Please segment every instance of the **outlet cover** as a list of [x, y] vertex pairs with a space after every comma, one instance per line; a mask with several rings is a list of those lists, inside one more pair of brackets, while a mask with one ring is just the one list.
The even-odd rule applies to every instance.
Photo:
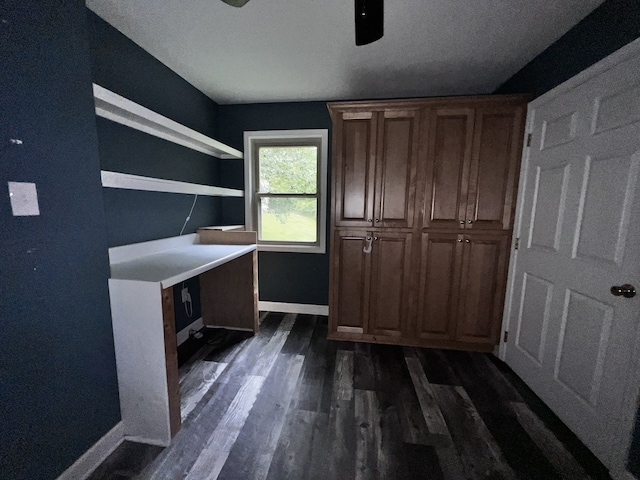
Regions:
[[20, 182], [8, 182], [9, 195], [13, 216], [36, 216], [40, 215], [36, 186], [36, 183]]

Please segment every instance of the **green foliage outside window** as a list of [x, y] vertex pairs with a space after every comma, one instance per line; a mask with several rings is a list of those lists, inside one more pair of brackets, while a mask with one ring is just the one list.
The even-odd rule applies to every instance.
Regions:
[[[318, 150], [316, 146], [260, 146], [259, 151], [259, 167], [260, 193], [279, 194], [316, 194], [317, 187]], [[316, 241], [316, 226], [317, 202], [315, 198], [286, 197], [262, 197], [261, 202], [262, 219], [261, 238], [268, 240]]]

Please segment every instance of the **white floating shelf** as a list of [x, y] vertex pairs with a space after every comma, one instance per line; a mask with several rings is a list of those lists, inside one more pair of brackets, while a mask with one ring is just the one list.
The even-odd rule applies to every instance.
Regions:
[[102, 186], [112, 188], [162, 192], [174, 193], [193, 194], [208, 196], [243, 197], [245, 191], [234, 189], [183, 182], [142, 176], [102, 170], [101, 172]]
[[242, 159], [244, 153], [174, 121], [94, 83], [93, 85], [96, 114], [99, 116], [189, 148], [222, 159]]

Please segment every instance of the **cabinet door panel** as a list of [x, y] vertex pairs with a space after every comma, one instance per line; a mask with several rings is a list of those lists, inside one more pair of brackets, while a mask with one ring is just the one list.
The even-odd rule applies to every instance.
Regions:
[[342, 226], [370, 226], [373, 218], [373, 192], [375, 177], [376, 116], [369, 112], [364, 113], [343, 113], [338, 125], [335, 129], [336, 139], [334, 146], [335, 170], [335, 224]]
[[524, 108], [507, 107], [503, 108], [481, 109], [477, 111], [466, 214], [467, 228], [482, 229], [510, 229], [515, 196], [515, 192], [522, 145], [522, 132], [524, 117]]
[[505, 290], [508, 235], [504, 234], [464, 234], [462, 269], [460, 292], [460, 302], [456, 335], [457, 340], [468, 342], [483, 343], [497, 343], [502, 316], [502, 309]]
[[423, 222], [423, 227], [430, 228], [460, 228], [460, 221], [464, 219], [466, 207], [465, 202], [467, 194], [467, 187], [473, 135], [474, 110], [467, 108], [452, 109], [448, 108], [438, 108], [431, 112], [428, 138], [426, 187]]
[[437, 233], [423, 233], [421, 240], [420, 275], [420, 288], [418, 298], [418, 312], [417, 333], [419, 337], [424, 339], [453, 340], [455, 333], [457, 307], [459, 299], [460, 270], [462, 247], [462, 235], [454, 234], [442, 234]]
[[363, 333], [366, 329], [366, 320], [368, 313], [369, 258], [370, 254], [364, 253], [364, 249], [367, 243], [367, 233], [359, 231], [336, 231], [334, 239], [333, 272], [331, 324], [333, 331], [347, 331], [353, 333]]
[[373, 243], [372, 255], [371, 290], [371, 303], [369, 333], [376, 334], [398, 336], [407, 330], [408, 319], [409, 277], [410, 272], [411, 242], [412, 234], [386, 233], [375, 233], [377, 239]]
[[376, 184], [375, 220], [375, 226], [384, 227], [413, 227], [416, 180], [419, 118], [419, 110], [399, 111], [390, 110], [382, 113], [379, 125], [378, 142], [378, 161], [376, 169], [378, 176]]

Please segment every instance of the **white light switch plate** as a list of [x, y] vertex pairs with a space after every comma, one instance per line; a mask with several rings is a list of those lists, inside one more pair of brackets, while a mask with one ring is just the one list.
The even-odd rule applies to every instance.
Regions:
[[36, 184], [34, 183], [22, 182], [8, 182], [9, 193], [12, 210], [14, 216], [36, 216], [40, 214], [37, 195]]

